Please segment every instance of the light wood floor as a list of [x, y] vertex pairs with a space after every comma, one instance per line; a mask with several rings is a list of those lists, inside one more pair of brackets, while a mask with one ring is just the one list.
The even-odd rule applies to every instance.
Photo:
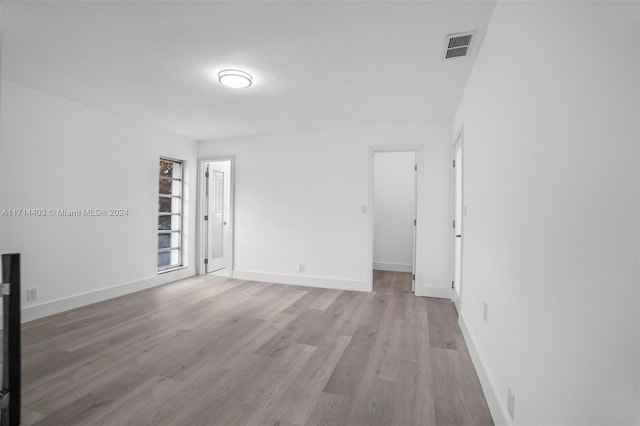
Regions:
[[218, 277], [197, 277], [85, 307], [25, 324], [23, 331], [23, 424], [52, 425], [187, 425], [196, 424], [243, 425], [487, 425], [493, 423], [457, 323], [455, 309], [450, 301], [416, 297], [411, 294], [409, 274], [375, 271], [374, 293], [329, 290], [234, 280]]

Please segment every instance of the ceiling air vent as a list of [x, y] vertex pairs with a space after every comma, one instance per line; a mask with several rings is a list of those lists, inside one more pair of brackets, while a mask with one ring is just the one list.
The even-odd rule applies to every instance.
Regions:
[[444, 59], [450, 59], [454, 58], [467, 56], [474, 34], [474, 32], [467, 32], [463, 33], [450, 34], [445, 37], [445, 46]]

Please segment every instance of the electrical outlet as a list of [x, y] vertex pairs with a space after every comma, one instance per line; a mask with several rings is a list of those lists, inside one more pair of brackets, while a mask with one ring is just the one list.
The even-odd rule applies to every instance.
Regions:
[[488, 322], [488, 305], [485, 301], [483, 307], [483, 317], [485, 322]]
[[33, 301], [37, 300], [37, 288], [27, 288], [26, 291], [26, 301]]
[[361, 214], [367, 214], [367, 205], [362, 205], [361, 208]]
[[515, 396], [510, 388], [508, 388], [508, 411], [510, 415], [512, 420], [515, 420]]
[[300, 273], [304, 273], [305, 271], [305, 264], [299, 264], [299, 271]]

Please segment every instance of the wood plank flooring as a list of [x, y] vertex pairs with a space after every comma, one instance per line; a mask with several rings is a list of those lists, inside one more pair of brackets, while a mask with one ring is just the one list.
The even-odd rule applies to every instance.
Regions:
[[457, 322], [456, 312], [451, 301], [416, 297], [411, 293], [410, 274], [374, 271], [374, 293], [331, 290], [243, 281], [219, 277], [196, 277], [41, 319], [23, 325], [23, 425], [278, 425], [283, 426], [342, 425], [489, 425], [493, 423]]

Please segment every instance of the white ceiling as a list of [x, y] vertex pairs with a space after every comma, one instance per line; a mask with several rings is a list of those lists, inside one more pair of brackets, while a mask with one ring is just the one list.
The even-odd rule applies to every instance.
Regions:
[[[477, 42], [468, 58], [442, 61], [445, 34], [477, 29], [481, 40], [493, 9], [494, 1], [384, 2], [67, 2], [8, 2], [2, 5], [2, 74], [4, 78], [199, 140], [252, 134], [398, 123], [452, 120], [478, 49]], [[240, 68], [254, 75], [254, 85], [247, 89], [227, 89], [210, 77], [225, 68]]]

